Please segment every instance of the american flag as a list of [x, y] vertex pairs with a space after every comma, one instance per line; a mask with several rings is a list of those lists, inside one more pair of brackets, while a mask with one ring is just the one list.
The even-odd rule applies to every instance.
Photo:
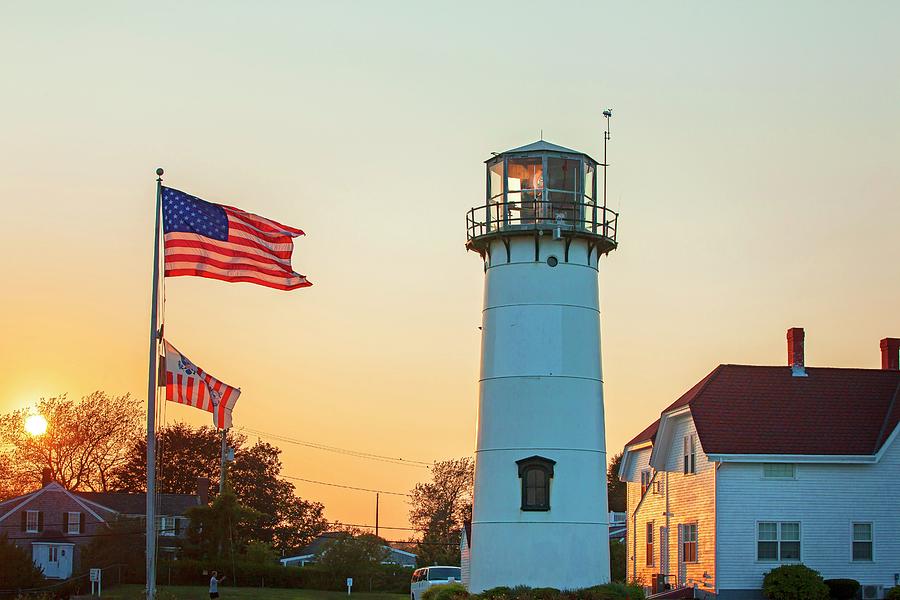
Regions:
[[232, 411], [241, 393], [239, 389], [230, 386], [216, 379], [198, 367], [172, 345], [164, 340], [165, 356], [163, 363], [165, 367], [165, 378], [166, 400], [195, 407], [212, 413], [215, 426], [221, 429], [232, 428]]
[[165, 276], [199, 276], [231, 282], [247, 282], [283, 290], [291, 290], [312, 285], [305, 277], [293, 271], [291, 261], [294, 237], [305, 235], [302, 231], [233, 207], [208, 202], [173, 188], [162, 187], [165, 264]]

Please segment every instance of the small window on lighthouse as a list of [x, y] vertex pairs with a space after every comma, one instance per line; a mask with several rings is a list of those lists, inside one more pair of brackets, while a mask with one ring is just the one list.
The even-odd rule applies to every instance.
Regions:
[[550, 481], [553, 476], [553, 469], [555, 461], [539, 456], [533, 456], [528, 458], [517, 461], [519, 477], [522, 481], [522, 491], [521, 510], [526, 511], [550, 511]]

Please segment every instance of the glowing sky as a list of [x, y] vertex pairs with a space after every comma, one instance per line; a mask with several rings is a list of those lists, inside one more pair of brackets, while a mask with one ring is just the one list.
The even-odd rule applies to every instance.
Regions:
[[[465, 250], [464, 212], [484, 201], [484, 158], [539, 138], [599, 155], [603, 107], [614, 107], [610, 204], [620, 211], [619, 248], [600, 267], [608, 446], [613, 452], [692, 384], [721, 362], [783, 364], [786, 328], [806, 327], [808, 364], [878, 367], [880, 337], [900, 335], [898, 257], [900, 122], [900, 5], [889, 2], [538, 3], [498, 2], [380, 2], [4, 3], [0, 10], [2, 136], [0, 140], [0, 282], [0, 412], [64, 392], [145, 393], [154, 168], [166, 167], [166, 183], [204, 198], [235, 205], [305, 229], [293, 262], [316, 286], [292, 293], [191, 278], [167, 281], [167, 335], [182, 351], [218, 377], [243, 389], [235, 424], [330, 445], [425, 461], [470, 454], [474, 441], [482, 272], [479, 258]], [[287, 475], [405, 492], [427, 471], [283, 444]], [[328, 517], [351, 523], [374, 522], [372, 495], [297, 482], [300, 494], [326, 503]], [[382, 497], [382, 525], [406, 525], [404, 500]], [[166, 419], [206, 423], [209, 417], [171, 404]]]

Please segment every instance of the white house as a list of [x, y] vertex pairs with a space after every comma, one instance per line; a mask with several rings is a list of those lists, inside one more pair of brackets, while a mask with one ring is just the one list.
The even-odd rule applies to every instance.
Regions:
[[804, 367], [802, 328], [788, 330], [789, 366], [720, 365], [665, 410], [660, 418], [626, 444], [619, 475], [627, 484], [627, 575], [656, 590], [662, 586], [694, 588], [694, 596], [731, 600], [760, 598], [764, 574], [781, 564], [802, 563], [820, 572], [824, 578], [853, 578], [863, 584], [863, 598], [881, 598], [884, 590], [900, 583], [900, 383], [900, 339], [882, 339], [882, 369]]

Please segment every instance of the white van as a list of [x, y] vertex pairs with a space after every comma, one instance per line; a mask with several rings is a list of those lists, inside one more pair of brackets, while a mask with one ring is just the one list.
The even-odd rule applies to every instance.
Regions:
[[432, 566], [416, 569], [413, 573], [411, 581], [411, 600], [421, 600], [424, 593], [427, 589], [435, 585], [452, 583], [453, 582], [461, 582], [461, 568], [454, 566]]

